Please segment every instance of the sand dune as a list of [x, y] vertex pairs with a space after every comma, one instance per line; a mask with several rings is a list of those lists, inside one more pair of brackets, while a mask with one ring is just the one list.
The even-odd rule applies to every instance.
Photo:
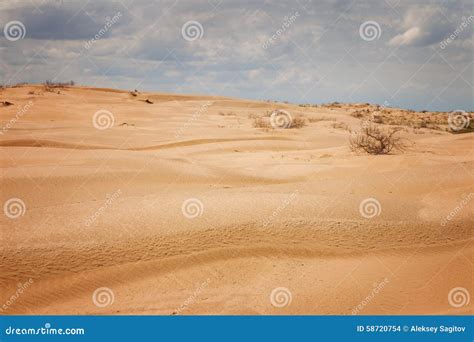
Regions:
[[250, 137], [248, 138], [211, 139], [198, 139], [150, 146], [136, 147], [122, 148], [110, 146], [87, 145], [83, 144], [76, 144], [64, 143], [56, 141], [30, 139], [5, 141], [0, 142], [0, 146], [11, 147], [34, 147], [74, 149], [89, 150], [109, 149], [118, 150], [140, 151], [149, 150], [153, 150], [197, 145], [227, 142], [249, 141], [256, 140], [288, 140], [280, 137], [264, 137], [260, 138]]
[[[442, 129], [410, 127], [409, 123], [417, 118], [418, 113], [391, 109], [401, 126], [409, 147], [405, 152], [381, 156], [359, 155], [348, 150], [349, 130], [357, 130], [361, 119], [351, 115], [362, 108], [373, 108], [363, 104], [311, 107], [210, 96], [140, 93], [133, 97], [128, 91], [82, 87], [62, 88], [59, 94], [45, 91], [40, 85], [2, 89], [0, 99], [15, 105], [0, 108], [0, 140], [2, 183], [0, 192], [2, 203], [19, 198], [24, 205], [18, 217], [0, 216], [0, 301], [2, 314], [400, 314], [472, 314], [472, 300], [453, 306], [451, 291], [459, 287], [473, 295], [473, 173], [474, 159], [472, 134], [452, 134]], [[302, 129], [255, 129], [253, 118], [280, 108], [308, 120]], [[93, 118], [99, 110], [113, 115], [107, 127], [98, 127]], [[107, 305], [97, 304], [96, 290], [106, 288]], [[374, 216], [368, 207], [361, 212], [362, 202], [377, 203]], [[271, 293], [284, 287], [282, 306]]]

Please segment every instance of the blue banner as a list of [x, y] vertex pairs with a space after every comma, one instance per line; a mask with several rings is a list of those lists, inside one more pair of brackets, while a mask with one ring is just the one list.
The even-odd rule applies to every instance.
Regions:
[[155, 341], [241, 341], [245, 342], [260, 341], [269, 341], [273, 342], [284, 341], [298, 342], [309, 341], [342, 341], [346, 342], [369, 341], [473, 341], [473, 316], [2, 316], [0, 319], [1, 325], [0, 341]]

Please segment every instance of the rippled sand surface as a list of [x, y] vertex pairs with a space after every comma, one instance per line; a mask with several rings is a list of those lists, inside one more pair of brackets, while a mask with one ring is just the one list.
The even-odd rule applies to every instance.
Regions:
[[[464, 314], [472, 313], [473, 277], [473, 134], [457, 134], [427, 129], [415, 132], [407, 127], [402, 133], [409, 143], [408, 151], [382, 156], [355, 155], [348, 148], [349, 129], [358, 129], [361, 120], [349, 115], [364, 105], [306, 107], [219, 97], [145, 93], [134, 96], [125, 91], [77, 87], [61, 89], [60, 93], [44, 92], [40, 85], [3, 89], [0, 98], [14, 104], [0, 107], [1, 202], [5, 211], [0, 217], [0, 308], [2, 314]], [[263, 129], [253, 127], [254, 118], [276, 109], [286, 110], [292, 117], [305, 116], [308, 125], [299, 129]]]

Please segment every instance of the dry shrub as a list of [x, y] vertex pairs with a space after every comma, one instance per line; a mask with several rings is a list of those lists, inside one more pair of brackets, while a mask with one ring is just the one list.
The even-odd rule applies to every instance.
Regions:
[[383, 154], [387, 154], [394, 150], [404, 151], [405, 147], [403, 141], [397, 134], [402, 128], [394, 128], [389, 131], [385, 131], [370, 122], [361, 126], [360, 131], [352, 135], [349, 141], [351, 150], [355, 152], [364, 152], [375, 155]]
[[298, 117], [296, 117], [293, 119], [292, 120], [289, 128], [294, 128], [298, 129], [303, 127], [306, 126], [306, 120], [304, 117], [300, 116]]

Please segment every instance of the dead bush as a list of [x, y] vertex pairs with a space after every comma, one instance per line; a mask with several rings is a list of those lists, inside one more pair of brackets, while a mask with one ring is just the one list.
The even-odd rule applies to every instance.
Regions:
[[394, 150], [404, 151], [405, 147], [401, 138], [397, 134], [402, 129], [397, 127], [389, 131], [385, 131], [371, 123], [362, 124], [360, 131], [352, 134], [349, 141], [351, 150], [355, 152], [364, 152], [375, 155], [387, 154]]

